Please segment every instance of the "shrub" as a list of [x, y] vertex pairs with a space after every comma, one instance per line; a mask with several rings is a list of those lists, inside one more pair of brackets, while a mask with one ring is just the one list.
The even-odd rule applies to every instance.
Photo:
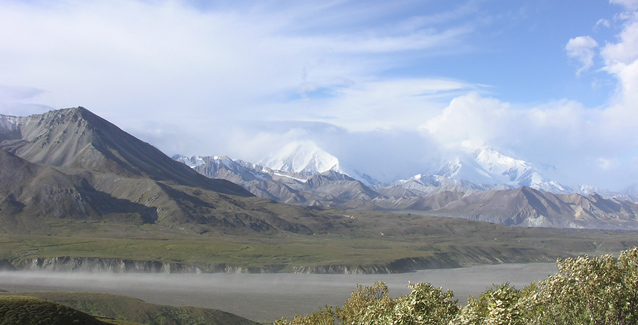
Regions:
[[387, 286], [381, 281], [370, 287], [357, 286], [356, 290], [341, 308], [337, 307], [335, 311], [328, 307], [306, 317], [296, 316], [292, 321], [280, 320], [276, 324], [470, 324], [506, 324], [510, 325], [527, 324], [638, 324], [638, 246], [620, 253], [618, 260], [609, 254], [591, 258], [587, 256], [556, 261], [559, 271], [545, 280], [530, 284], [520, 291], [506, 283], [494, 286], [480, 295], [477, 299], [470, 297], [466, 306], [459, 309], [451, 291], [444, 292], [428, 283], [420, 283], [407, 286], [413, 291], [408, 295], [393, 299], [389, 297]]
[[505, 283], [494, 287], [484, 292], [476, 299], [469, 297], [467, 305], [461, 309], [452, 323], [457, 324], [524, 324], [528, 324], [523, 320], [521, 308], [518, 303], [522, 293], [507, 283]]
[[454, 296], [450, 289], [445, 292], [440, 288], [436, 288], [428, 283], [420, 283], [407, 286], [412, 290], [410, 294], [396, 299], [393, 311], [389, 318], [392, 324], [445, 324], [452, 320], [458, 312], [457, 300], [453, 300]]
[[638, 324], [638, 247], [622, 252], [618, 260], [609, 255], [591, 258], [587, 256], [557, 262], [559, 272], [536, 284], [529, 286], [528, 293], [523, 302], [531, 321], [538, 324]]
[[395, 302], [389, 297], [388, 288], [383, 282], [376, 282], [372, 287], [357, 285], [357, 291], [351, 293], [351, 297], [345, 303], [342, 308], [337, 308], [336, 314], [342, 324], [388, 324], [391, 317]]

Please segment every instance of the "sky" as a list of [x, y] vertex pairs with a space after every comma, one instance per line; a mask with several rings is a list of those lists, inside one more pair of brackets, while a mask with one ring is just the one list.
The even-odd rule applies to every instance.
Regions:
[[591, 185], [618, 191], [638, 181], [638, 0], [530, 1], [480, 0], [458, 1], [432, 0], [408, 1], [174, 1], [133, 0], [90, 1], [0, 0], [0, 114], [21, 116], [81, 105], [170, 155], [218, 155], [255, 162], [293, 141], [311, 140], [346, 164], [387, 182], [422, 172], [433, 160], [481, 145], [489, 145], [505, 154], [537, 164], [554, 166], [565, 183]]

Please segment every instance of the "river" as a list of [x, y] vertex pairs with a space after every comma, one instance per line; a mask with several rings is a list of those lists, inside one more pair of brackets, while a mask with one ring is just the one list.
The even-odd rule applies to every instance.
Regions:
[[199, 306], [227, 311], [255, 321], [273, 321], [284, 316], [289, 318], [297, 314], [311, 313], [326, 305], [341, 306], [358, 284], [371, 285], [378, 281], [386, 282], [392, 296], [409, 294], [408, 283], [429, 282], [435, 286], [452, 290], [460, 304], [465, 304], [469, 295], [476, 296], [494, 284], [508, 282], [519, 289], [532, 282], [544, 279], [557, 271], [555, 263], [535, 263], [531, 264], [511, 264], [476, 266], [463, 268], [423, 270], [412, 273], [363, 275], [283, 274], [149, 274], [61, 273], [34, 271], [0, 272], [0, 289], [11, 291], [53, 291], [102, 292], [136, 297], [151, 303], [179, 306]]

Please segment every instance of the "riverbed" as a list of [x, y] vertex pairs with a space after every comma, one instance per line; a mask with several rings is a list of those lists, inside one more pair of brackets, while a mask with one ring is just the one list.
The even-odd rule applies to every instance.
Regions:
[[545, 279], [549, 275], [557, 272], [556, 263], [535, 263], [530, 264], [508, 264], [477, 266], [464, 268], [423, 270], [412, 273], [360, 275], [292, 274], [152, 274], [61, 273], [36, 271], [0, 272], [0, 289], [11, 291], [46, 291], [101, 292], [135, 297], [151, 303], [179, 306], [194, 306], [218, 309], [260, 322], [273, 321], [283, 316], [289, 318], [297, 314], [311, 313], [326, 305], [341, 306], [358, 284], [366, 286], [381, 280], [387, 284], [392, 296], [409, 294], [408, 283], [428, 282], [437, 287], [452, 290], [460, 304], [465, 304], [469, 295], [476, 297], [493, 284], [508, 282], [519, 289], [532, 282]]

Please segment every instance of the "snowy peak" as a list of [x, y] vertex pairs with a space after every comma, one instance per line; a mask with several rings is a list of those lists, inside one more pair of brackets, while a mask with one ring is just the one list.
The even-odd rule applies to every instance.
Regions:
[[477, 184], [489, 184], [493, 185], [498, 183], [498, 181], [494, 179], [494, 177], [475, 161], [469, 157], [465, 156], [462, 156], [440, 163], [438, 168], [431, 174], [441, 177], [456, 180], [465, 180]]
[[487, 186], [503, 186], [515, 188], [523, 186], [527, 186], [535, 189], [557, 193], [569, 193], [573, 192], [570, 188], [562, 185], [554, 179], [552, 168], [547, 166], [539, 168], [528, 162], [504, 155], [491, 147], [483, 145], [459, 154], [455, 158], [440, 162], [438, 169], [433, 170], [430, 174], [447, 179], [467, 181], [476, 185]]
[[478, 191], [483, 191], [493, 189], [493, 187], [473, 183], [463, 179], [459, 180], [444, 176], [438, 175], [428, 175], [418, 174], [407, 180], [402, 180], [392, 183], [389, 187], [399, 187], [413, 191], [420, 192], [424, 194], [429, 194], [448, 191], [451, 192], [464, 192], [468, 193]]
[[177, 155], [172, 156], [172, 159], [183, 163], [187, 165], [192, 168], [205, 164], [204, 157], [200, 156], [194, 156], [188, 157], [181, 155], [175, 154]]
[[515, 159], [511, 157], [506, 156], [487, 146], [483, 146], [475, 150], [472, 155], [473, 160], [483, 169], [488, 173], [504, 180], [511, 182], [515, 182], [531, 173], [533, 173], [531, 164], [524, 161]]
[[272, 178], [269, 171], [258, 165], [249, 163], [238, 159], [234, 160], [226, 156], [194, 156], [188, 157], [181, 155], [174, 155], [172, 158], [189, 166], [201, 174], [210, 178], [216, 178], [225, 179], [239, 184], [244, 181], [259, 181]]
[[9, 116], [0, 114], [0, 141], [2, 140], [9, 139], [18, 138], [20, 133], [20, 123], [21, 117]]
[[322, 173], [331, 170], [340, 171], [339, 160], [335, 157], [326, 152], [320, 148], [312, 141], [292, 142], [275, 153], [269, 155], [260, 161], [259, 164], [270, 169], [290, 173], [296, 173], [310, 175]]

